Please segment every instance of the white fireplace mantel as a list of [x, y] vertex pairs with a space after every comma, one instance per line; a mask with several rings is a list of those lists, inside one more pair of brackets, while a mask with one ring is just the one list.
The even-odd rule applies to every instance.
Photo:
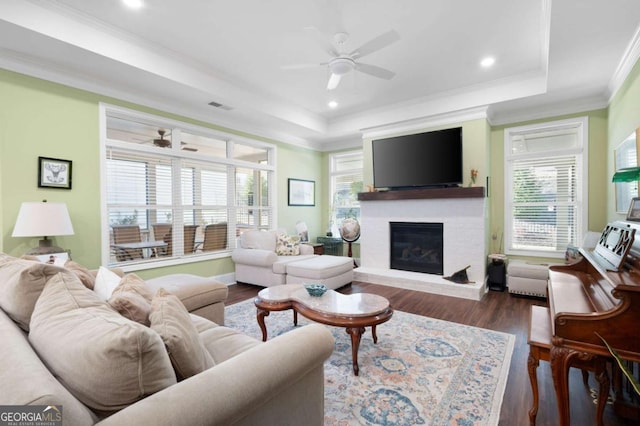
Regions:
[[[425, 192], [428, 198], [414, 197], [418, 192], [403, 195], [393, 194], [366, 195], [359, 197], [361, 202], [361, 266], [355, 270], [355, 280], [475, 300], [480, 300], [486, 292], [485, 277], [486, 252], [485, 247], [487, 223], [486, 206], [483, 188], [456, 188], [445, 190], [454, 197], [440, 198], [432, 198], [435, 190]], [[457, 284], [444, 279], [443, 276], [390, 269], [390, 222], [443, 223], [443, 264], [444, 276], [448, 276], [468, 266], [467, 275], [474, 284]]]

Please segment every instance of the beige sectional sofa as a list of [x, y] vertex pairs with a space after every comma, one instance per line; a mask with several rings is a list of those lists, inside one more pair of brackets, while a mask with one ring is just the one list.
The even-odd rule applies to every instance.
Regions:
[[[324, 383], [323, 364], [333, 350], [334, 342], [330, 332], [321, 325], [305, 326], [263, 343], [253, 338], [188, 312], [184, 302], [163, 288], [152, 295], [148, 326], [125, 317], [83, 284], [72, 270], [0, 254], [0, 335], [4, 339], [0, 348], [0, 405], [62, 405], [63, 423], [69, 425], [113, 424], [158, 425], [250, 425], [265, 424], [296, 425], [300, 424], [319, 425], [323, 424]], [[128, 287], [119, 290], [132, 292], [141, 297], [147, 290], [140, 288], [140, 280], [127, 279]]]

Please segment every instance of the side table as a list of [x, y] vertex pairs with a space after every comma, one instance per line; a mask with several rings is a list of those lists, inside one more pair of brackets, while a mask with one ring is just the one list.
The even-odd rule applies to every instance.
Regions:
[[306, 242], [308, 243], [303, 243], [312, 246], [314, 250], [314, 254], [316, 255], [320, 255], [324, 254], [324, 245], [321, 243], [316, 243]]

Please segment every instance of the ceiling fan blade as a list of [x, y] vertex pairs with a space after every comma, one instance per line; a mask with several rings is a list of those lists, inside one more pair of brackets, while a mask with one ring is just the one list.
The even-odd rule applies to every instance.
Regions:
[[341, 79], [341, 75], [333, 73], [332, 73], [329, 79], [327, 86], [327, 90], [332, 90], [336, 88], [338, 86]]
[[372, 76], [388, 80], [392, 79], [395, 75], [395, 72], [393, 72], [384, 68], [369, 64], [356, 63], [356, 70]]
[[394, 30], [391, 30], [371, 40], [360, 47], [352, 51], [349, 55], [354, 59], [361, 58], [376, 51], [380, 50], [397, 41], [400, 39], [400, 35]]

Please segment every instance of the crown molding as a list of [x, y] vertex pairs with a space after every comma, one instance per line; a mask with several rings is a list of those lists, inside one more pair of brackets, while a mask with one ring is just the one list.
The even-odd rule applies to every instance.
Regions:
[[525, 107], [515, 110], [511, 109], [507, 112], [499, 112], [490, 106], [488, 122], [492, 126], [499, 126], [555, 117], [572, 114], [577, 114], [600, 109], [607, 108], [608, 104], [607, 100], [603, 97], [594, 96], [594, 97], [579, 99], [566, 102], [565, 101], [552, 105], [547, 104], [538, 106]]
[[392, 135], [417, 131], [429, 128], [479, 119], [486, 119], [488, 106], [478, 107], [432, 115], [428, 117], [423, 117], [385, 125], [363, 129], [363, 139], [368, 139], [391, 136]]
[[640, 25], [636, 31], [633, 37], [629, 43], [618, 66], [615, 71], [608, 85], [608, 102], [610, 103], [628, 76], [640, 57]]

